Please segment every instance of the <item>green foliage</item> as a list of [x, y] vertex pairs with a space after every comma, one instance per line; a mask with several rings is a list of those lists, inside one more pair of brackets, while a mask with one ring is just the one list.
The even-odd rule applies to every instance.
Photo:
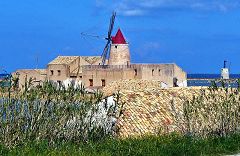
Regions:
[[56, 142], [55, 144], [51, 144], [47, 141], [33, 142], [28, 142], [25, 144], [20, 145], [11, 149], [3, 148], [5, 147], [0, 146], [0, 150], [2, 155], [65, 155], [107, 155], [111, 156], [126, 155], [151, 155], [164, 156], [171, 155], [169, 156], [182, 155], [214, 155], [233, 154], [239, 152], [240, 142], [240, 134], [231, 135], [227, 137], [212, 137], [205, 139], [190, 137], [183, 136], [176, 134], [170, 134], [172, 135], [156, 136], [150, 136], [142, 138], [117, 139], [109, 138], [104, 140], [98, 141], [80, 142], [76, 143], [70, 142]]
[[93, 115], [98, 109], [97, 105], [102, 99], [102, 93], [98, 92], [92, 94], [88, 94], [83, 87], [76, 89], [70, 86], [68, 89], [57, 87], [52, 83], [44, 82], [42, 87], [34, 87], [25, 89], [23, 92], [15, 92], [10, 98], [7, 96], [0, 98], [0, 144], [4, 145], [9, 148], [15, 147], [20, 144], [23, 144], [29, 140], [37, 141], [46, 140], [54, 144], [57, 140], [77, 142], [86, 141], [103, 138], [108, 135], [105, 131], [104, 127], [97, 127], [92, 123], [94, 122]]
[[[53, 83], [43, 82], [41, 86], [33, 87], [31, 82], [26, 82], [23, 92], [12, 92], [9, 97], [10, 90], [1, 90], [0, 107], [0, 155], [208, 155], [231, 154], [239, 151], [240, 143], [239, 125], [240, 117], [240, 99], [239, 88], [234, 89], [224, 87], [226, 86], [222, 81], [222, 87], [218, 87], [214, 81], [210, 88], [201, 90], [199, 94], [184, 102], [182, 116], [175, 112], [177, 124], [181, 125], [182, 130], [181, 134], [176, 134], [157, 136], [146, 136], [142, 138], [137, 138], [119, 139], [113, 138], [105, 131], [104, 127], [96, 127], [93, 123], [93, 114], [99, 109], [95, 106], [103, 99], [103, 94], [98, 91], [93, 94], [88, 93], [83, 86], [77, 89], [71, 86], [67, 89], [62, 85], [57, 86]], [[119, 103], [119, 93], [115, 102]]]

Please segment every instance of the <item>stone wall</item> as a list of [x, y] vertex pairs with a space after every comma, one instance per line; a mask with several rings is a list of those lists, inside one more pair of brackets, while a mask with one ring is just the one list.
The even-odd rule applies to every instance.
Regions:
[[129, 45], [127, 44], [111, 44], [110, 51], [109, 61], [108, 64], [111, 65], [130, 65], [130, 56]]
[[49, 64], [47, 68], [47, 72], [48, 80], [57, 81], [61, 81], [65, 80], [70, 77], [70, 66], [63, 64]]
[[15, 72], [11, 74], [15, 77], [18, 77], [19, 79], [19, 83], [18, 85], [21, 90], [24, 87], [26, 80], [28, 83], [31, 77], [32, 81], [32, 82], [34, 86], [41, 84], [41, 83], [47, 79], [47, 71], [44, 69], [21, 69], [23, 70], [18, 70]]
[[105, 81], [105, 85], [107, 85], [113, 82], [114, 81], [119, 80], [119, 81], [127, 79], [134, 79], [134, 74], [132, 70], [130, 69], [112, 69], [96, 68], [98, 69], [83, 70], [83, 79], [82, 79], [85, 86], [88, 87], [90, 86], [90, 80], [93, 80], [93, 85], [94, 87], [103, 86], [103, 81]]
[[186, 86], [186, 74], [183, 70], [176, 65], [174, 64], [130, 64], [132, 65], [100, 66], [84, 66], [83, 69], [83, 82], [87, 88], [88, 86], [89, 88], [89, 80], [92, 79], [94, 83], [93, 86], [102, 86], [101, 80], [105, 79], [107, 85], [114, 81], [120, 81], [128, 79], [141, 80], [149, 80], [160, 81], [166, 84], [167, 84], [168, 87], [172, 87], [174, 78], [178, 78], [176, 79], [182, 84], [185, 82], [185, 85], [181, 85], [182, 86]]

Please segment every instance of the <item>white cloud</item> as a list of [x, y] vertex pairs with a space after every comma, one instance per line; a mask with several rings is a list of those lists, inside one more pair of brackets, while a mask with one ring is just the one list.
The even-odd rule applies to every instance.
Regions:
[[122, 15], [129, 16], [135, 16], [144, 15], [145, 11], [140, 9], [130, 9], [128, 10], [119, 10], [119, 11]]
[[159, 49], [160, 48], [160, 44], [157, 42], [147, 42], [143, 45], [144, 49]]
[[107, 0], [96, 0], [96, 6], [98, 7], [107, 8], [112, 10], [116, 10], [119, 14], [126, 16], [137, 16], [144, 15], [149, 13], [150, 15], [151, 11], [161, 10], [184, 10], [182, 9], [188, 10], [209, 11], [218, 11], [225, 12], [240, 7], [240, 1], [238, 0], [230, 0], [232, 1], [226, 0], [175, 0], [112, 0], [110, 4]]

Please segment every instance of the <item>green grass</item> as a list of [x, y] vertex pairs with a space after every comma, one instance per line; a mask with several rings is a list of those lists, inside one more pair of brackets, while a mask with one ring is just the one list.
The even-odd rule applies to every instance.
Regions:
[[97, 155], [137, 155], [174, 155], [172, 156], [180, 155], [211, 155], [234, 154], [238, 153], [240, 150], [240, 134], [232, 135], [228, 137], [220, 137], [216, 138], [200, 139], [189, 137], [185, 137], [177, 135], [171, 134], [173, 135], [161, 136], [151, 136], [143, 138], [134, 138], [121, 140], [119, 139], [108, 139], [97, 142], [79, 143], [73, 143], [69, 142], [65, 143], [58, 142], [57, 144], [50, 146], [48, 142], [44, 141], [38, 143], [34, 142], [30, 142], [23, 145], [18, 146], [12, 149], [8, 149], [0, 145], [0, 155]]

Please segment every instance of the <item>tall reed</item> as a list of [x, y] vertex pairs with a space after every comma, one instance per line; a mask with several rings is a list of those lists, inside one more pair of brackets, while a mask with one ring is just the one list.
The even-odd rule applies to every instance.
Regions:
[[[112, 124], [110, 120], [112, 118], [108, 114], [112, 114], [116, 111], [108, 104], [108, 100], [104, 100], [101, 92], [90, 94], [82, 86], [76, 90], [72, 85], [66, 90], [61, 84], [59, 88], [55, 84], [45, 81], [41, 87], [28, 87], [31, 85], [27, 84], [23, 92], [13, 92], [10, 98], [3, 93], [0, 98], [0, 144], [6, 145], [8, 147], [12, 147], [30, 140], [47, 140], [51, 143], [58, 141], [72, 141], [74, 142], [85, 141], [104, 138], [112, 133], [109, 130], [108, 126]], [[101, 119], [98, 118], [99, 114], [107, 114]], [[109, 123], [103, 123], [107, 121]]]
[[239, 88], [228, 88], [222, 81], [222, 87], [217, 87], [214, 82], [213, 85], [207, 89], [201, 89], [200, 94], [196, 95], [190, 100], [186, 100], [183, 105], [183, 116], [184, 126], [183, 133], [191, 135], [204, 137], [213, 136], [226, 136], [232, 133], [239, 132], [240, 128], [240, 99]]

